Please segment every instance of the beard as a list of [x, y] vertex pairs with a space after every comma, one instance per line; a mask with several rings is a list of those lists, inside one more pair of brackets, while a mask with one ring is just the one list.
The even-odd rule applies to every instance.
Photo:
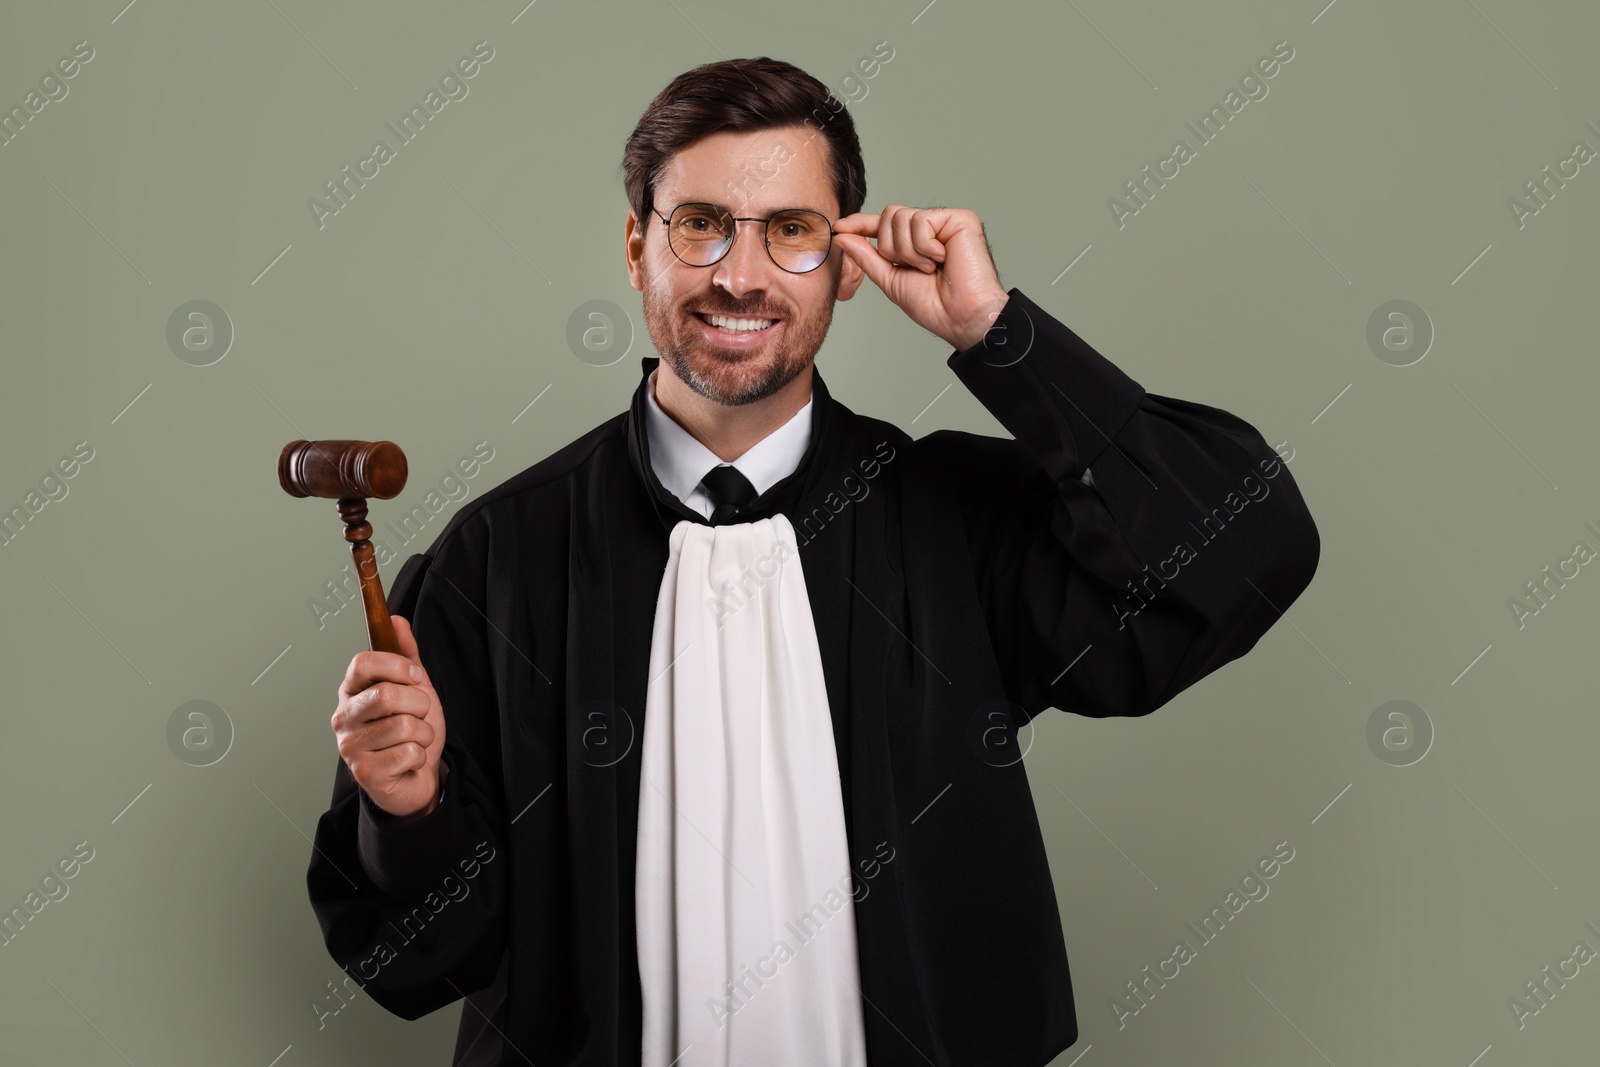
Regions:
[[[772, 396], [811, 366], [831, 324], [833, 300], [827, 300], [810, 314], [798, 319], [762, 300], [741, 308], [725, 297], [706, 295], [675, 302], [658, 286], [646, 285], [643, 295], [643, 313], [647, 330], [662, 360], [677, 377], [697, 394], [723, 406], [744, 406]], [[720, 347], [706, 338], [690, 308], [739, 317], [782, 319], [777, 337], [765, 340], [756, 349], [738, 350]]]

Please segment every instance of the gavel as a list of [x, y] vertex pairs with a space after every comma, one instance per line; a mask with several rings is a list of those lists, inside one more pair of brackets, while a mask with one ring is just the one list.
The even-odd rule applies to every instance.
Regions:
[[278, 460], [279, 481], [285, 492], [292, 496], [336, 499], [356, 568], [364, 607], [370, 648], [375, 651], [400, 652], [379, 575], [371, 539], [372, 527], [367, 521], [367, 498], [389, 499], [398, 495], [407, 483], [408, 467], [404, 452], [390, 441], [323, 440], [317, 441], [296, 440], [284, 446]]

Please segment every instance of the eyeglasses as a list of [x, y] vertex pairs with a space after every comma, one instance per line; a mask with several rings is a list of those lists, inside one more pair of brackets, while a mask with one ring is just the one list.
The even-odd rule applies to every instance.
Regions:
[[789, 273], [804, 274], [814, 270], [828, 258], [834, 233], [826, 216], [807, 209], [786, 209], [766, 218], [736, 218], [724, 206], [707, 203], [691, 202], [678, 205], [669, 217], [651, 208], [666, 226], [669, 247], [677, 258], [692, 266], [710, 266], [721, 260], [731, 248], [737, 233], [736, 224], [741, 221], [765, 223], [765, 246], [774, 263]]

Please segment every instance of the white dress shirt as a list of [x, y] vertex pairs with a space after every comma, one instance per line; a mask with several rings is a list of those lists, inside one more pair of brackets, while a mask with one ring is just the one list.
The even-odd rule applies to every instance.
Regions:
[[[652, 468], [663, 486], [686, 505], [709, 519], [715, 504], [699, 483], [707, 472], [725, 462], [664, 412], [655, 398], [655, 383], [660, 371], [659, 365], [649, 378], [646, 422]], [[758, 495], [795, 470], [804, 456], [811, 437], [811, 413], [813, 400], [809, 396], [807, 402], [785, 423], [747, 450], [731, 464], [752, 483]]]

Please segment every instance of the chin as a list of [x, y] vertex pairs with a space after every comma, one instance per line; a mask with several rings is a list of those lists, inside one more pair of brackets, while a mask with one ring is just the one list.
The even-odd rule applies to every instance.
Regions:
[[692, 339], [678, 350], [678, 358], [672, 362], [672, 371], [698, 394], [725, 406], [742, 406], [770, 397], [804, 370], [805, 364], [795, 367], [784, 362], [782, 351], [742, 353], [729, 351], [697, 343], [697, 339]]

